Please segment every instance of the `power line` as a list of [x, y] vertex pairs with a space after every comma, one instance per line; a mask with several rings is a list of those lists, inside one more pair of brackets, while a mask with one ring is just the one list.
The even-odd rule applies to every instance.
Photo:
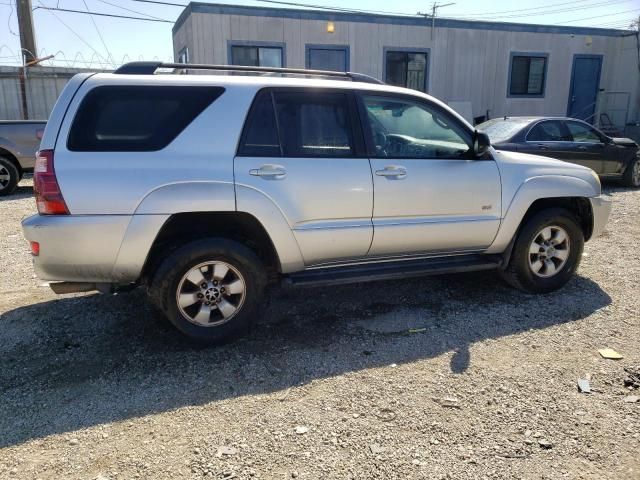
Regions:
[[98, 1], [105, 4], [124, 10], [133, 13], [140, 15], [143, 15], [147, 17], [159, 20], [163, 20], [161, 18], [153, 16], [136, 10], [130, 9], [120, 5], [109, 2], [105, 0], [96, 0]]
[[496, 15], [491, 18], [494, 19], [508, 19], [512, 18], [535, 17], [559, 13], [574, 12], [591, 8], [595, 8], [603, 6], [607, 6], [618, 3], [624, 3], [631, 0], [616, 0], [614, 1], [603, 1], [578, 8], [576, 6], [564, 8], [547, 10], [541, 9], [536, 12], [505, 15]]
[[181, 4], [162, 1], [154, 0], [130, 0], [132, 1], [136, 1], [142, 3], [146, 3], [162, 5], [169, 6], [181, 7], [185, 7], [188, 5], [186, 4]]
[[[50, 11], [50, 13], [70, 31], [82, 42], [86, 45], [95, 53], [101, 58], [105, 59], [99, 52], [80, 35], [73, 29], [68, 25], [57, 15], [51, 10], [55, 10], [55, 9], [47, 7], [39, 0], [38, 1], [42, 7], [37, 7], [35, 8], [42, 8]], [[108, 62], [110, 60], [104, 59]], [[84, 11], [80, 13], [85, 13]]]
[[596, 16], [583, 18], [564, 21], [563, 23], [570, 23], [579, 21], [588, 20], [599, 18], [614, 16], [620, 15], [637, 11], [640, 11], [640, 7], [636, 9], [628, 10], [627, 11], [619, 12], [611, 14], [600, 15]]
[[95, 12], [91, 12], [53, 7], [48, 7], [44, 6], [37, 6], [32, 10], [42, 9], [50, 11], [60, 11], [62, 12], [93, 15], [116, 18], [136, 20], [154, 22], [170, 23], [174, 23], [173, 21], [162, 19], [149, 18], [128, 16]]
[[458, 16], [469, 16], [473, 17], [488, 16], [501, 15], [522, 12], [526, 12], [536, 10], [542, 10], [547, 8], [558, 7], [579, 3], [583, 3], [588, 0], [573, 0], [573, 1], [550, 4], [527, 8], [521, 9], [502, 11], [489, 12], [481, 13], [476, 13], [462, 14]]
[[[107, 53], [107, 59], [111, 58], [113, 62], [113, 57], [103, 37], [93, 16], [94, 15], [90, 15], [90, 18], [101, 41]], [[86, 0], [82, 0], [84, 5], [87, 12], [90, 12], [88, 6], [86, 2]]]

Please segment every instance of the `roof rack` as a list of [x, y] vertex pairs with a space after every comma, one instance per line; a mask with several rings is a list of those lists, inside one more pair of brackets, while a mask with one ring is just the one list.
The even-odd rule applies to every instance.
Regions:
[[330, 71], [306, 69], [248, 66], [226, 65], [200, 64], [167, 63], [161, 62], [149, 62], [141, 61], [139, 62], [130, 62], [123, 65], [113, 72], [117, 74], [152, 75], [160, 68], [172, 69], [234, 71], [260, 73], [272, 73], [335, 77], [344, 78], [359, 82], [379, 84], [385, 84], [380, 80], [364, 74], [349, 72]]

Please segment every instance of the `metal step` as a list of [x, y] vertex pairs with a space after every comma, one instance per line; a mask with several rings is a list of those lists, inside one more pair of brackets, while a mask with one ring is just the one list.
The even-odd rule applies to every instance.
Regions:
[[286, 285], [297, 286], [319, 286], [345, 284], [381, 280], [389, 280], [449, 273], [454, 273], [496, 269], [501, 265], [501, 257], [497, 255], [470, 254], [413, 260], [405, 260], [320, 268], [285, 275], [283, 280]]

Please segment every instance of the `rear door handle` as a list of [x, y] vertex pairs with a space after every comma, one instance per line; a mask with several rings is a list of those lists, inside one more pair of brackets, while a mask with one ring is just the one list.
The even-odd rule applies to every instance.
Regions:
[[543, 150], [547, 150], [550, 148], [546, 145], [542, 144], [537, 144], [538, 147]]
[[401, 166], [390, 165], [383, 168], [385, 169], [375, 171], [376, 175], [385, 177], [389, 177], [398, 179], [402, 179], [406, 177], [407, 173], [405, 168]]
[[270, 164], [266, 164], [257, 169], [252, 169], [249, 171], [250, 175], [255, 176], [262, 177], [268, 179], [284, 179], [287, 173], [285, 168], [280, 165]]

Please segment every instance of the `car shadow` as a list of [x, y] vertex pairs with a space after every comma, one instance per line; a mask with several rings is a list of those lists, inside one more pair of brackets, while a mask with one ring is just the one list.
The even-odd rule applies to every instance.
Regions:
[[541, 296], [527, 295], [504, 286], [494, 273], [476, 273], [348, 286], [290, 290], [276, 289], [270, 293], [252, 331], [245, 337], [228, 345], [207, 348], [191, 344], [175, 331], [148, 302], [140, 289], [124, 294], [69, 297], [15, 309], [0, 316], [3, 334], [0, 345], [0, 448], [55, 434], [223, 399], [284, 390], [319, 379], [368, 368], [400, 364], [451, 353], [450, 367], [453, 374], [465, 371], [473, 361], [469, 347], [476, 342], [580, 320], [612, 302], [610, 297], [594, 281], [578, 276], [559, 292]]

